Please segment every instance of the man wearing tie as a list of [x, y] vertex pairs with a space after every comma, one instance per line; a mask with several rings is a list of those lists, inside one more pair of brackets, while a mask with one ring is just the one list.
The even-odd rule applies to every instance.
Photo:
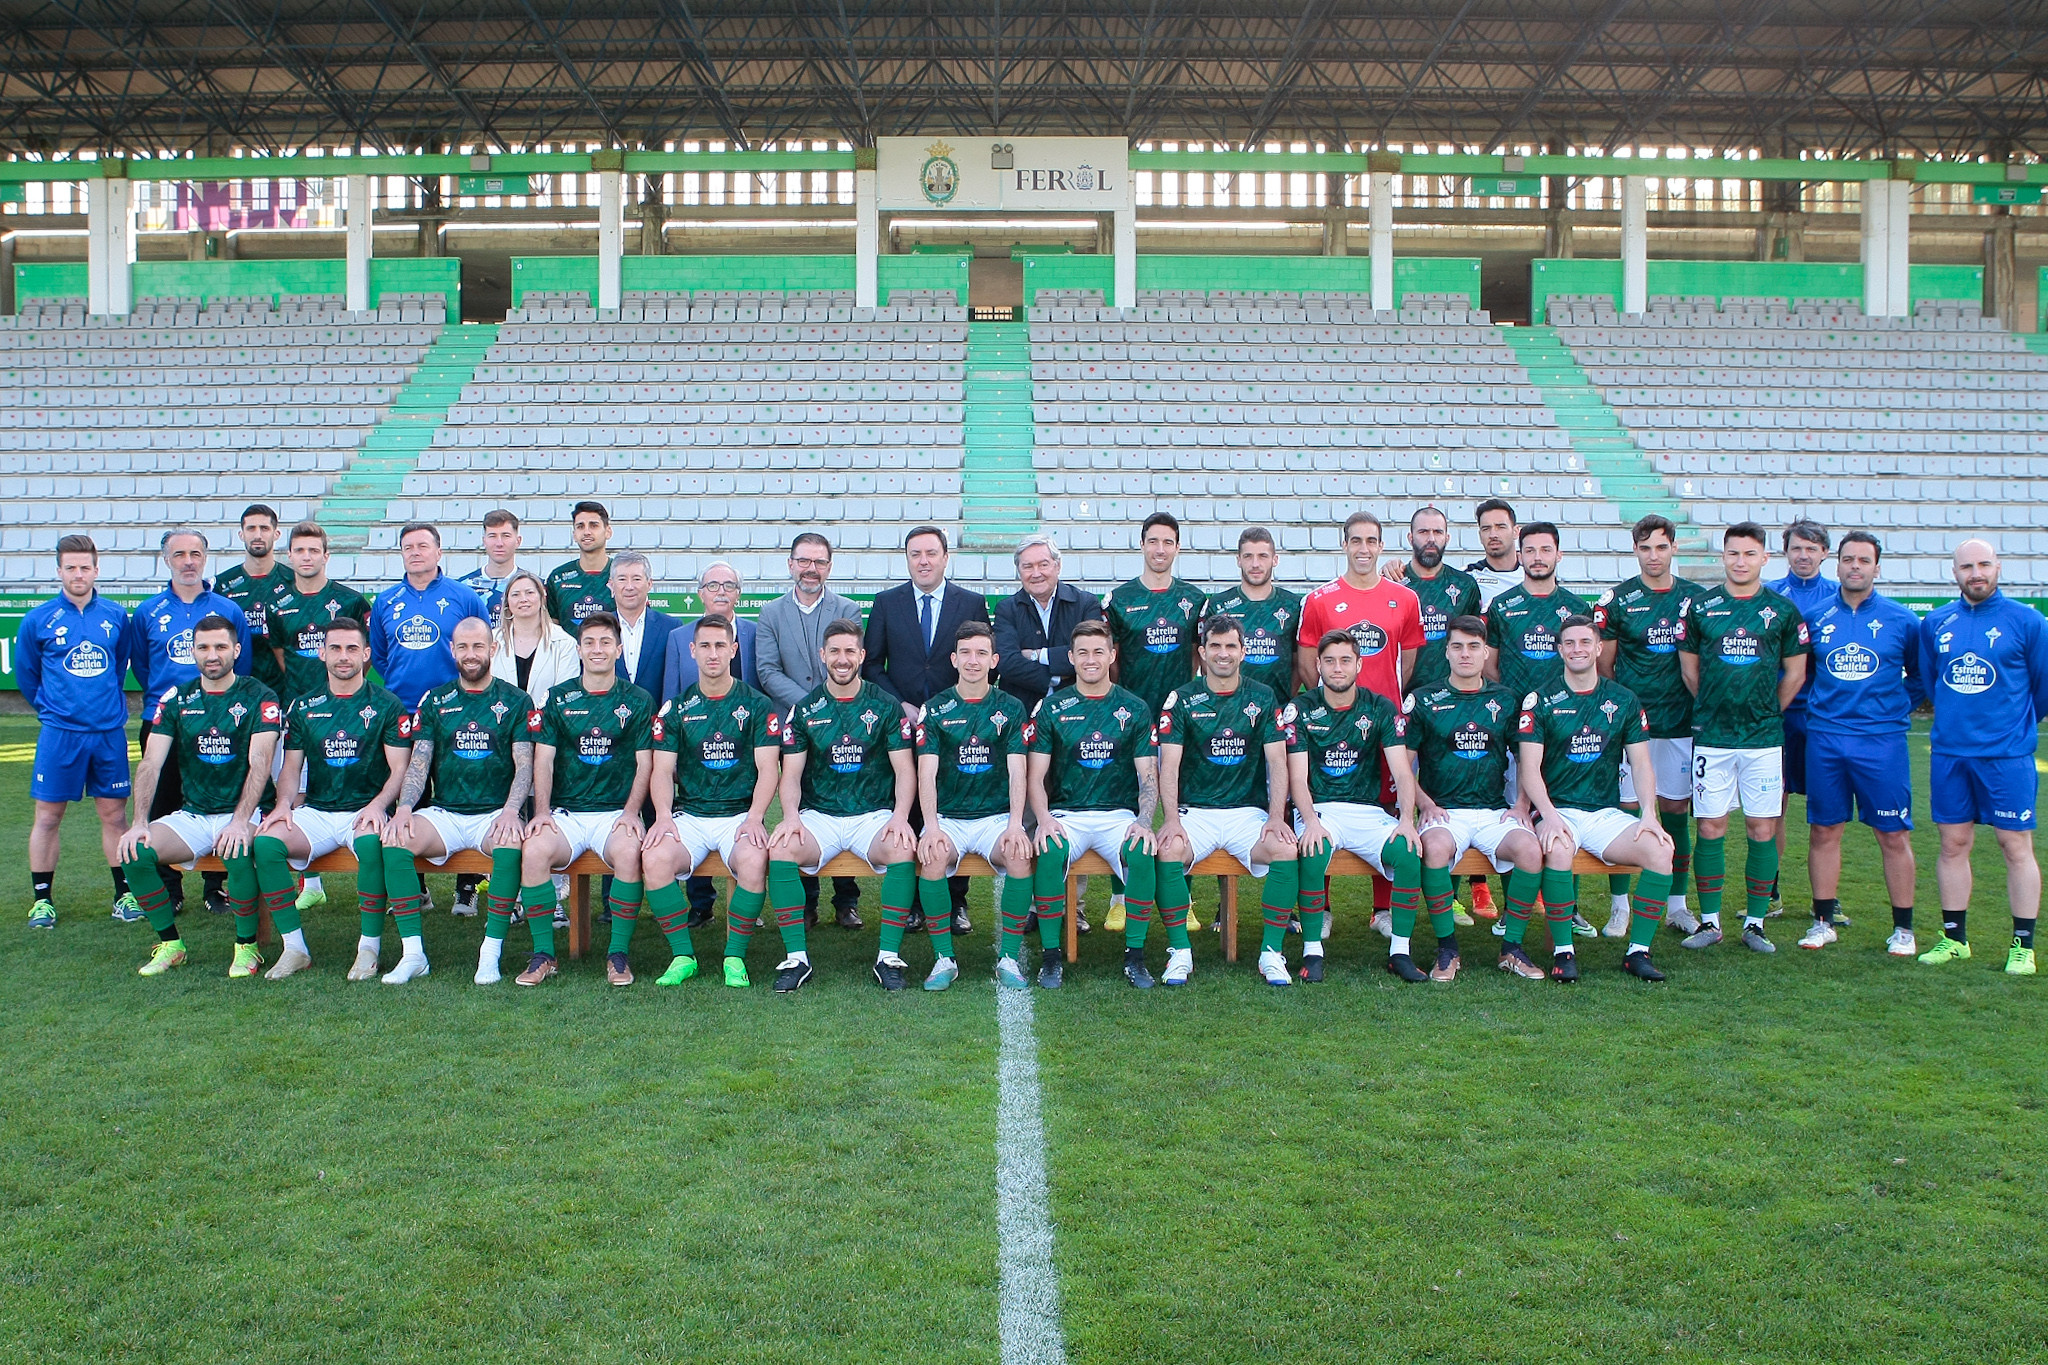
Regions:
[[[904, 542], [910, 581], [877, 594], [871, 606], [866, 629], [864, 676], [900, 700], [907, 718], [915, 724], [926, 701], [959, 681], [950, 659], [957, 629], [967, 621], [990, 622], [986, 602], [980, 595], [946, 581], [950, 545], [944, 531], [933, 525], [911, 529]], [[956, 877], [950, 883], [956, 933], [970, 931], [965, 911], [967, 877]]]
[[678, 625], [677, 619], [647, 605], [653, 584], [650, 560], [639, 551], [626, 551], [614, 557], [609, 572], [609, 584], [620, 626], [620, 652], [617, 667], [620, 677], [645, 691], [658, 702], [664, 696], [664, 675], [670, 637]]

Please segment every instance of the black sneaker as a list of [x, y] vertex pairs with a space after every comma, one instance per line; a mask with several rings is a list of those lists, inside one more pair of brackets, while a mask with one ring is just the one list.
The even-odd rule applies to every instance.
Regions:
[[1300, 917], [1298, 913], [1293, 913], [1290, 917], [1286, 933], [1290, 935], [1301, 935], [1302, 930]]
[[952, 918], [952, 932], [958, 934], [967, 934], [972, 932], [972, 923], [965, 908], [958, 908], [953, 911]]
[[877, 958], [872, 969], [876, 982], [886, 991], [893, 992], [901, 991], [904, 987], [905, 976], [903, 967]]
[[711, 907], [691, 908], [686, 918], [685, 927], [692, 929], [701, 928], [711, 923], [715, 913]]
[[786, 960], [778, 968], [773, 988], [776, 993], [794, 993], [809, 981], [813, 974], [813, 968], [807, 960]]
[[1041, 988], [1050, 990], [1062, 988], [1063, 983], [1063, 973], [1065, 962], [1063, 950], [1056, 947], [1043, 950], [1042, 964], [1038, 976], [1038, 983]]
[[1667, 980], [1666, 975], [1654, 966], [1647, 949], [1628, 953], [1621, 965], [1622, 970], [1639, 979], [1650, 982], [1661, 982]]
[[925, 931], [925, 917], [921, 909], [913, 908], [908, 913], [905, 928], [906, 934], [917, 934]]
[[1574, 984], [1580, 979], [1575, 952], [1554, 955], [1549, 979], [1562, 984]]
[[838, 927], [849, 930], [860, 930], [863, 926], [863, 922], [857, 911], [851, 907], [837, 909], [835, 916], [835, 922]]
[[1138, 989], [1151, 989], [1154, 985], [1154, 979], [1145, 965], [1144, 952], [1142, 948], [1125, 948], [1124, 974], [1130, 985]]
[[1077, 913], [1076, 917], [1077, 921], [1076, 929], [1079, 934], [1086, 934], [1092, 932], [1092, 927], [1084, 913]]
[[209, 886], [205, 888], [204, 905], [207, 913], [224, 916], [231, 913], [231, 907], [227, 898], [224, 886]]
[[1389, 973], [1397, 976], [1405, 982], [1416, 983], [1428, 981], [1428, 975], [1415, 964], [1408, 953], [1390, 955], [1385, 968]]
[[817, 906], [807, 906], [804, 915], [805, 924], [807, 928], [816, 928], [820, 921]]
[[1324, 979], [1324, 954], [1304, 955], [1300, 962], [1299, 975], [1301, 980], [1306, 983], [1321, 983]]

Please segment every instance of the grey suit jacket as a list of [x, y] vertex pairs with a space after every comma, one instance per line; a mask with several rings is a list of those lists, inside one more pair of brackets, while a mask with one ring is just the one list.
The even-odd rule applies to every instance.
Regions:
[[799, 609], [791, 592], [764, 605], [758, 614], [755, 650], [760, 687], [783, 707], [793, 707], [825, 679], [819, 651], [825, 626], [833, 619], [843, 617], [860, 622], [863, 616], [859, 605], [827, 588], [816, 608], [808, 614]]

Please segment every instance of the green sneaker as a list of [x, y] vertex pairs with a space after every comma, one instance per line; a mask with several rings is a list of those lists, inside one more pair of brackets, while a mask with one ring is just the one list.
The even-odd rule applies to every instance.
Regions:
[[154, 947], [150, 958], [138, 970], [138, 974], [144, 976], [154, 976], [163, 974], [186, 963], [187, 956], [183, 940], [159, 941]]
[[234, 956], [228, 974], [230, 979], [253, 977], [264, 964], [264, 959], [257, 945], [237, 943], [235, 947]]
[[657, 980], [657, 986], [676, 986], [698, 974], [699, 967], [698, 960], [693, 956], [675, 956], [667, 969]]
[[116, 921], [122, 923], [135, 923], [145, 921], [146, 915], [133, 892], [125, 892], [112, 903], [111, 917]]
[[45, 899], [38, 899], [33, 904], [27, 921], [30, 928], [54, 928], [57, 922], [57, 913], [53, 903]]
[[299, 911], [304, 912], [325, 904], [328, 899], [323, 884], [317, 882], [304, 887], [299, 893], [294, 904]]
[[743, 989], [750, 988], [751, 982], [743, 958], [728, 957], [723, 960], [724, 983], [727, 987]]
[[1471, 927], [1474, 923], [1473, 917], [1463, 902], [1454, 900], [1452, 908], [1454, 924], [1460, 927]]
[[1971, 948], [1967, 942], [1961, 942], [1943, 935], [1934, 947], [1928, 951], [1919, 955], [1918, 960], [1923, 965], [1941, 965], [1957, 960], [1969, 960], [1971, 956]]
[[2009, 949], [2004, 969], [2005, 973], [2012, 975], [2027, 976], [2036, 974], [2035, 952], [2033, 948], [2023, 946], [2016, 937]]

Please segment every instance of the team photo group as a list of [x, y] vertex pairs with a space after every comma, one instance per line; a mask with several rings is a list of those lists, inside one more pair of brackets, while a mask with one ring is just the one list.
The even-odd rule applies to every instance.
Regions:
[[[61, 821], [72, 802], [94, 802], [118, 920], [154, 931], [144, 977], [187, 966], [185, 873], [201, 870], [203, 903], [235, 925], [228, 977], [282, 980], [314, 968], [303, 919], [328, 899], [314, 862], [352, 853], [361, 930], [348, 980], [402, 984], [427, 975], [425, 874], [467, 852], [452, 911], [483, 920], [473, 981], [538, 986], [556, 975], [568, 869], [602, 863], [607, 982], [630, 987], [633, 932], [651, 916], [671, 952], [662, 987], [695, 978], [720, 879], [729, 880], [719, 977], [748, 988], [750, 946], [769, 918], [780, 945], [773, 989], [796, 992], [814, 975], [807, 937], [822, 921], [861, 931], [860, 882], [830, 870], [846, 854], [879, 876], [878, 986], [943, 991], [960, 976], [956, 937], [971, 933], [964, 872], [996, 875], [995, 978], [1009, 989], [1064, 983], [1070, 873], [1109, 869], [1109, 917], [1131, 987], [1187, 986], [1196, 971], [1194, 881], [1221, 868], [1260, 879], [1259, 976], [1275, 987], [1324, 981], [1331, 871], [1369, 871], [1385, 969], [1406, 982], [1454, 982], [1486, 919], [1506, 974], [1576, 982], [1580, 938], [1625, 939], [1621, 969], [1644, 982], [1666, 979], [1651, 952], [1667, 923], [1684, 949], [1776, 952], [1787, 793], [1805, 795], [1811, 921], [1796, 945], [1817, 951], [1837, 942], [1846, 826], [1872, 831], [1891, 905], [1889, 954], [1934, 966], [1970, 960], [1971, 856], [1980, 824], [2002, 851], [2012, 932], [2002, 970], [2031, 976], [2040, 880], [2034, 849], [2037, 724], [2048, 708], [2048, 634], [2039, 611], [2000, 592], [1996, 550], [1975, 538], [1954, 548], [1955, 600], [1922, 616], [1878, 591], [1883, 547], [1869, 532], [1737, 523], [1718, 533], [1722, 582], [1676, 577], [1677, 527], [1650, 515], [1631, 528], [1639, 574], [1598, 592], [1563, 586], [1559, 529], [1490, 498], [1473, 512], [1483, 558], [1452, 567], [1448, 513], [1428, 506], [1391, 530], [1363, 511], [1342, 526], [1344, 573], [1304, 596], [1280, 586], [1275, 536], [1253, 527], [1237, 537], [1238, 582], [1211, 590], [1176, 577], [1181, 525], [1162, 511], [1141, 526], [1142, 573], [1101, 596], [1062, 579], [1059, 546], [1035, 535], [1014, 550], [1018, 591], [996, 603], [950, 579], [947, 533], [925, 525], [905, 537], [906, 580], [861, 606], [831, 589], [832, 541], [808, 531], [790, 545], [788, 590], [745, 618], [741, 574], [722, 560], [701, 570], [694, 616], [661, 612], [650, 559], [613, 550], [605, 506], [575, 504], [575, 558], [542, 575], [524, 565], [517, 516], [488, 514], [480, 566], [451, 577], [435, 525], [402, 527], [403, 579], [374, 589], [330, 580], [326, 531], [255, 504], [242, 514], [240, 560], [214, 573], [202, 532], [164, 532], [165, 590], [129, 610], [97, 594], [97, 546], [82, 533], [57, 544], [58, 593], [23, 619], [13, 656], [20, 689], [37, 716], [29, 926], [53, 929]], [[1915, 931], [1911, 717], [1932, 706], [1926, 813], [1939, 829], [1939, 928], [1924, 952]], [[1727, 906], [1730, 822], [1739, 807], [1743, 883]], [[141, 761], [131, 769], [127, 683], [142, 695]], [[531, 943], [523, 971], [500, 968], [515, 923]], [[1525, 935], [1536, 917], [1549, 929], [1547, 961], [1532, 958]], [[1155, 919], [1167, 942], [1157, 977], [1146, 952]], [[282, 943], [269, 963], [258, 933], [267, 918]], [[1790, 572], [1765, 581], [1774, 551]]]

